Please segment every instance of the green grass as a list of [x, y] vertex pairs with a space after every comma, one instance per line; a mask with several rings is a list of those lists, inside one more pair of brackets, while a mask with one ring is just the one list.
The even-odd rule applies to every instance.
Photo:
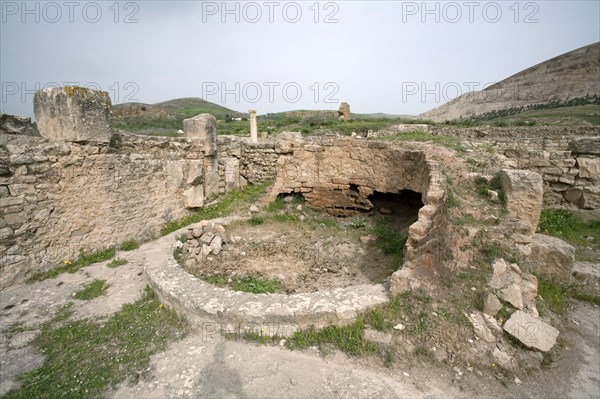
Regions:
[[105, 293], [109, 286], [106, 282], [106, 280], [95, 279], [95, 280], [87, 284], [84, 288], [79, 291], [75, 293], [75, 298], [82, 300], [91, 300], [97, 298]]
[[125, 241], [127, 242], [122, 243], [119, 249], [123, 251], [131, 251], [139, 248], [139, 244], [136, 241], [132, 240]]
[[570, 298], [590, 303], [600, 306], [600, 296], [579, 292], [576, 287], [566, 287], [556, 282], [540, 278], [538, 280], [538, 292], [537, 307], [541, 315], [545, 315], [550, 310], [558, 314], [563, 314], [567, 309], [569, 297]]
[[231, 283], [229, 283], [228, 278], [222, 275], [215, 275], [213, 276], [203, 276], [200, 278], [209, 283], [221, 287], [229, 286], [232, 290], [257, 294], [264, 294], [281, 292], [282, 288], [282, 284], [280, 280], [276, 279], [264, 279], [260, 277], [252, 275], [248, 275], [232, 279]]
[[277, 198], [266, 206], [266, 210], [269, 212], [274, 213], [279, 211], [285, 209], [285, 203], [283, 198], [281, 197], [277, 197]]
[[[548, 209], [542, 211], [538, 227], [538, 232], [557, 237], [568, 242], [576, 247], [582, 248], [590, 247], [595, 250], [600, 250], [600, 221], [583, 222], [577, 215], [563, 209]], [[585, 237], [593, 237], [591, 242]]]
[[404, 250], [407, 238], [406, 236], [402, 236], [395, 231], [385, 223], [377, 224], [373, 229], [373, 233], [377, 236], [376, 245], [383, 250], [384, 254], [394, 256], [397, 258], [398, 267], [402, 263]]
[[255, 215], [254, 215], [248, 220], [249, 224], [254, 226], [264, 224], [265, 220], [264, 217]]
[[377, 352], [377, 345], [364, 339], [363, 332], [365, 325], [363, 319], [359, 317], [355, 322], [347, 326], [329, 326], [319, 330], [312, 328], [295, 332], [286, 342], [287, 347], [291, 349], [305, 349], [314, 346], [322, 347], [329, 344], [350, 355], [360, 355]]
[[191, 215], [178, 220], [173, 221], [164, 226], [160, 231], [163, 236], [189, 225], [201, 221], [226, 216], [235, 210], [235, 207], [245, 203], [253, 203], [263, 194], [271, 183], [266, 182], [258, 185], [249, 185], [245, 188], [241, 190], [236, 190], [226, 194], [221, 197], [218, 203], [210, 205], [198, 210]]
[[122, 382], [129, 376], [144, 372], [147, 368], [152, 354], [165, 349], [168, 343], [184, 336], [188, 330], [187, 325], [172, 311], [163, 308], [152, 291], [147, 288], [142, 298], [133, 304], [125, 304], [120, 311], [102, 323], [97, 323], [87, 320], [80, 320], [65, 324], [70, 312], [68, 308], [52, 321], [43, 325], [39, 334], [32, 343], [44, 354], [45, 360], [42, 366], [20, 376], [21, 388], [6, 394], [5, 398], [56, 398], [60, 397], [79, 398], [102, 397], [108, 388], [113, 387]]
[[272, 219], [277, 222], [299, 222], [301, 217], [297, 214], [293, 213], [285, 213], [283, 214], [276, 214], [272, 216]]
[[259, 294], [275, 293], [280, 291], [282, 285], [280, 280], [273, 279], [275, 280], [264, 279], [256, 276], [250, 275], [245, 276], [237, 278], [232, 281], [231, 286], [231, 290], [237, 291]]
[[115, 268], [124, 265], [128, 263], [128, 261], [129, 260], [121, 258], [123, 259], [114, 259], [106, 265], [106, 266], [110, 268]]
[[107, 249], [87, 254], [82, 250], [80, 250], [80, 257], [74, 262], [67, 260], [65, 260], [63, 265], [56, 267], [45, 272], [37, 273], [30, 277], [27, 281], [30, 283], [37, 282], [56, 277], [63, 273], [75, 273], [80, 269], [91, 264], [108, 260], [114, 257], [115, 253], [115, 248], [109, 248]]
[[[564, 288], [555, 282], [543, 279], [538, 279], [538, 296], [544, 299], [537, 303], [543, 302], [549, 309], [558, 314], [563, 314], [566, 309], [567, 303], [567, 294]], [[541, 309], [545, 309], [543, 305]]]

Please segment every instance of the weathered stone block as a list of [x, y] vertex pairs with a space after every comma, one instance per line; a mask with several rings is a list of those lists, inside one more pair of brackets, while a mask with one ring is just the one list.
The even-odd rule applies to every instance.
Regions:
[[195, 117], [183, 120], [183, 127], [186, 137], [203, 140], [205, 144], [204, 147], [204, 151], [205, 155], [215, 155], [218, 149], [217, 130], [217, 122], [215, 117], [210, 114], [200, 114]]
[[581, 154], [600, 155], [600, 137], [585, 137], [576, 139], [570, 142], [569, 146], [571, 151], [576, 154]]
[[575, 248], [569, 244], [557, 238], [540, 234], [535, 234], [530, 245], [531, 250], [530, 254], [525, 261], [525, 265], [531, 270], [539, 274], [540, 276], [564, 283], [569, 284], [575, 259]]
[[54, 141], [93, 142], [109, 142], [112, 136], [111, 115], [111, 101], [107, 92], [94, 90], [75, 86], [67, 86], [59, 88], [48, 88], [37, 91], [34, 96], [33, 103], [38, 129], [43, 138]]
[[184, 204], [186, 208], [193, 208], [202, 207], [204, 204], [204, 189], [202, 185], [193, 186], [184, 191], [183, 195], [184, 197]]
[[555, 345], [559, 332], [557, 329], [545, 323], [539, 319], [522, 311], [518, 310], [511, 315], [508, 321], [504, 324], [503, 329], [527, 346], [542, 351], [549, 351]]
[[542, 176], [538, 173], [527, 170], [508, 170], [504, 169], [501, 173], [501, 183], [505, 194], [506, 202], [506, 207], [511, 218], [526, 221], [530, 223], [531, 227], [529, 234], [533, 234], [536, 230], [538, 224], [542, 206], [543, 198], [543, 183]]
[[577, 161], [579, 172], [579, 177], [588, 179], [593, 180], [600, 180], [600, 158], [578, 157]]

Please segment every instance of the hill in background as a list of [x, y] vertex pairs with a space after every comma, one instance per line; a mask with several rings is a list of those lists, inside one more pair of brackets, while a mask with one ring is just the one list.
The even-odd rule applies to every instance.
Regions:
[[481, 91], [466, 93], [443, 105], [418, 116], [418, 118], [439, 122], [455, 120], [491, 120], [532, 111], [529, 116], [533, 117], [538, 116], [552, 118], [561, 118], [565, 116], [565, 111], [555, 112], [550, 110], [568, 107], [585, 107], [581, 109], [573, 109], [576, 113], [580, 113], [585, 118], [577, 118], [585, 123], [587, 115], [594, 125], [598, 117], [597, 109], [600, 104], [600, 42], [563, 54], [524, 70]]

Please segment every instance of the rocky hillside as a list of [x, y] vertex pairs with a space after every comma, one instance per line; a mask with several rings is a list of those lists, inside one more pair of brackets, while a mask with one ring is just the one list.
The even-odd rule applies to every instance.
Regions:
[[580, 48], [556, 57], [536, 65], [514, 75], [481, 91], [467, 93], [443, 105], [418, 116], [418, 118], [431, 120], [437, 122], [460, 119], [490, 119], [533, 109], [553, 108], [559, 106], [580, 105], [590, 103], [598, 103], [600, 99], [600, 42]]

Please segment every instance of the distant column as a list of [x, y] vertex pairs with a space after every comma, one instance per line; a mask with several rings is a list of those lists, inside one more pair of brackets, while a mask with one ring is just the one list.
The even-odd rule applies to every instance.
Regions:
[[257, 127], [256, 110], [249, 110], [250, 129], [251, 135], [251, 142], [256, 143], [258, 142]]

